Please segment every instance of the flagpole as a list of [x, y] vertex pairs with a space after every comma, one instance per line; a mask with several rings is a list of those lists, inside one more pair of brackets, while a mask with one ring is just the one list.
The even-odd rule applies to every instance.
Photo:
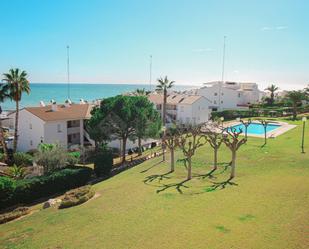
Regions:
[[67, 48], [67, 83], [68, 99], [70, 99], [70, 57], [69, 50], [70, 48], [68, 44], [66, 48]]

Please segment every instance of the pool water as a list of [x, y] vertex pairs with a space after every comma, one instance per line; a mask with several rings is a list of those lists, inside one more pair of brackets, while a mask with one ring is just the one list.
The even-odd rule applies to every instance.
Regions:
[[[258, 123], [252, 123], [248, 126], [247, 133], [248, 134], [259, 135], [263, 135], [264, 133], [264, 128], [262, 124]], [[274, 130], [280, 127], [280, 125], [272, 124], [268, 124], [266, 130], [266, 132], [269, 132]], [[243, 124], [239, 124], [231, 127], [234, 128], [235, 128], [238, 133], [241, 129], [244, 134], [245, 132], [245, 126]]]

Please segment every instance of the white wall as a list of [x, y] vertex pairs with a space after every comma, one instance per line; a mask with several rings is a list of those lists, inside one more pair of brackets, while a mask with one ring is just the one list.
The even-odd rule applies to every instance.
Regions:
[[[43, 121], [31, 113], [24, 109], [22, 109], [19, 113], [19, 120], [18, 131], [19, 129], [18, 136], [19, 134], [18, 143], [18, 150], [26, 152], [32, 149], [36, 149], [39, 144], [40, 144], [42, 137], [44, 137], [44, 121]], [[15, 113], [11, 115], [15, 115]]]
[[200, 95], [205, 97], [211, 101], [212, 105], [212, 106], [219, 107], [219, 103], [221, 100], [221, 110], [224, 109], [236, 109], [237, 107], [238, 99], [238, 95], [237, 91], [234, 90], [229, 88], [221, 87], [221, 97], [219, 102], [219, 84], [216, 84], [208, 87], [203, 87], [197, 90], [197, 95]]
[[[67, 142], [67, 121], [56, 121], [54, 122], [49, 122], [45, 123], [44, 128], [44, 143], [58, 143], [64, 147], [67, 148], [68, 143]], [[60, 125], [60, 130], [61, 132], [58, 131], [58, 125]]]

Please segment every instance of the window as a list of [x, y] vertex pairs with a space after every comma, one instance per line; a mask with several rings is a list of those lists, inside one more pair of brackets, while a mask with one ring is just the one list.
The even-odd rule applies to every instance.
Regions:
[[32, 123], [29, 124], [29, 129], [32, 129]]
[[239, 94], [238, 92], [238, 98], [242, 97], [241, 96], [240, 92]]
[[222, 91], [221, 95], [223, 96], [224, 94]]
[[221, 104], [223, 104], [223, 101], [221, 101]]
[[57, 124], [57, 129], [58, 133], [59, 133], [63, 132], [61, 130], [61, 124]]
[[214, 95], [215, 96], [219, 95], [215, 92]]
[[183, 112], [184, 112], [184, 106], [180, 106], [180, 111]]
[[217, 104], [216, 100], [214, 100], [214, 104]]
[[201, 107], [199, 105], [198, 109], [201, 110]]
[[30, 146], [33, 146], [33, 142], [34, 141], [30, 140]]
[[186, 123], [189, 123], [190, 122], [190, 118], [188, 116], [186, 119]]

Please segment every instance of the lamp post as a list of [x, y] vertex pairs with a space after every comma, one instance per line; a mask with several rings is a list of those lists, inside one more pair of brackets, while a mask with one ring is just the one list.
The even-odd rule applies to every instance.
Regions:
[[220, 117], [221, 123], [221, 124], [223, 127], [224, 117]]
[[302, 153], [305, 153], [304, 148], [304, 144], [305, 130], [305, 126], [307, 118], [305, 117], [302, 118], [303, 123], [302, 136], [302, 147], [301, 145], [302, 149]]

